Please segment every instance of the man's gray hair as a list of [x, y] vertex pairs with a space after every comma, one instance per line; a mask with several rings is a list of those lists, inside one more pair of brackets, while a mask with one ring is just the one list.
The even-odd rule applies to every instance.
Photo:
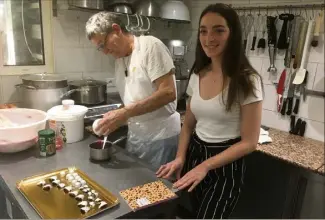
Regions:
[[86, 23], [86, 28], [85, 26], [87, 38], [90, 40], [94, 35], [99, 34], [104, 35], [111, 32], [112, 30], [112, 26], [114, 23], [119, 25], [121, 28], [123, 32], [127, 33], [126, 25], [125, 24], [119, 16], [113, 13], [107, 12], [100, 12], [91, 16], [87, 22]]

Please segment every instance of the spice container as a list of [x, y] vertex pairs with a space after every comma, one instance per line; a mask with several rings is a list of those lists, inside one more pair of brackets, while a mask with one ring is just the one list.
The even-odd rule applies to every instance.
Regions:
[[40, 156], [45, 157], [54, 155], [56, 153], [55, 138], [55, 131], [54, 131], [51, 129], [43, 129], [45, 130], [40, 130], [38, 133], [38, 143], [40, 151]]

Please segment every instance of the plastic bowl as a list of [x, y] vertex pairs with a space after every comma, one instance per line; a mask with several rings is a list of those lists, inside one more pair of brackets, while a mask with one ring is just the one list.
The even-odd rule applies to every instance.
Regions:
[[46, 127], [47, 116], [46, 112], [39, 110], [34, 109], [18, 108], [13, 109], [0, 109], [0, 114], [9, 119], [9, 120], [16, 125], [13, 127], [0, 127], [0, 153], [13, 153], [22, 151], [27, 149], [33, 146], [37, 143], [38, 139], [38, 132]]

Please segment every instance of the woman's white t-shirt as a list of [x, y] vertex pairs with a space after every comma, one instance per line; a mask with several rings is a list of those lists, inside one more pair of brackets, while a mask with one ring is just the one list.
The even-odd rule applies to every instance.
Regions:
[[240, 135], [240, 124], [241, 120], [240, 106], [246, 105], [255, 102], [263, 100], [263, 94], [261, 81], [259, 77], [255, 76], [251, 77], [253, 83], [255, 87], [254, 94], [249, 95], [246, 99], [241, 99], [233, 105], [230, 112], [227, 112], [225, 104], [227, 99], [227, 88], [223, 91], [224, 103], [222, 97], [222, 92], [213, 98], [206, 100], [202, 99], [200, 95], [199, 88], [199, 75], [195, 74], [192, 74], [189, 83], [187, 94], [192, 97], [190, 104], [191, 110], [196, 118], [197, 122], [195, 129], [197, 134], [200, 139], [209, 143], [216, 143], [239, 137]]

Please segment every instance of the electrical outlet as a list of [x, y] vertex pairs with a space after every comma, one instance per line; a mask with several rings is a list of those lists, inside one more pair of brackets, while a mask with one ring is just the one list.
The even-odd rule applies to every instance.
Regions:
[[116, 86], [115, 83], [115, 78], [106, 78], [106, 80], [107, 88], [111, 87], [115, 87]]

